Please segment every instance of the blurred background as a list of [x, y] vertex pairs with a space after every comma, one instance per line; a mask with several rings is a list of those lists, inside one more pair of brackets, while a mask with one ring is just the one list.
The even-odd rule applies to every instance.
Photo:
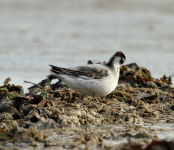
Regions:
[[0, 85], [3, 85], [3, 81], [8, 77], [12, 78], [11, 84], [23, 85], [25, 89], [31, 85], [23, 82], [25, 80], [37, 83], [46, 77], [49, 73], [49, 64], [51, 64], [63, 67], [74, 67], [78, 65], [85, 65], [90, 58], [94, 62], [101, 62], [107, 60], [117, 51], [121, 51], [125, 53], [127, 59], [125, 64], [135, 62], [140, 66], [144, 66], [151, 72], [153, 77], [158, 78], [162, 77], [165, 73], [168, 76], [174, 74], [174, 0], [148, 0], [144, 1], [134, 0], [108, 0], [106, 1], [96, 0], [32, 0], [28, 1], [20, 0], [1, 0], [0, 3]]

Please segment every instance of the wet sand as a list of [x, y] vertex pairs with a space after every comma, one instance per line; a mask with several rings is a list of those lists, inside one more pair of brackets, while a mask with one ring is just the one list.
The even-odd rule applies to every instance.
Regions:
[[173, 97], [174, 93], [174, 88], [172, 85], [171, 77], [163, 76], [160, 80], [153, 78], [150, 72], [145, 68], [131, 63], [130, 65], [121, 67], [119, 82], [119, 86], [111, 93], [105, 97], [101, 97], [98, 102], [92, 97], [83, 95], [69, 88], [64, 83], [50, 84], [38, 84], [30, 89], [29, 93], [24, 94], [22, 86], [18, 86], [9, 84], [10, 78], [5, 79], [4, 86], [0, 87], [1, 92], [0, 95], [1, 100], [0, 103], [0, 147], [3, 149], [15, 147], [20, 149], [23, 148], [30, 149], [34, 148], [39, 149], [45, 148], [52, 149], [92, 149], [113, 149], [122, 150], [126, 148], [130, 150], [136, 149], [140, 150], [144, 149], [151, 150], [156, 147], [172, 147], [168, 150], [173, 150], [174, 146], [173, 128], [174, 116], [174, 101]]

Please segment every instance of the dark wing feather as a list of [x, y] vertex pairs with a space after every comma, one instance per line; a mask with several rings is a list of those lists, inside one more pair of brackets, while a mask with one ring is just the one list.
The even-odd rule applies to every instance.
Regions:
[[84, 76], [95, 79], [102, 79], [100, 78], [108, 76], [108, 72], [106, 70], [91, 68], [86, 66], [84, 67], [78, 67], [77, 69], [75, 68], [76, 69], [71, 69], [63, 68], [51, 65], [49, 66], [51, 66], [51, 70], [50, 71], [57, 74], [68, 74], [74, 76]]
[[76, 70], [77, 70], [90, 73], [92, 77], [93, 76], [95, 79], [102, 79], [100, 78], [104, 77], [108, 76], [108, 71], [104, 69], [102, 69], [99, 67], [93, 67], [90, 65], [86, 65], [88, 66], [80, 66], [73, 68]]

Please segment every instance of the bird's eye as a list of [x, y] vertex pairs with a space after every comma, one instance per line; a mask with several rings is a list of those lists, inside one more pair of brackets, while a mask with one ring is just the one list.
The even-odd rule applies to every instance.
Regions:
[[125, 63], [124, 62], [124, 58], [121, 58], [120, 63], [121, 64]]

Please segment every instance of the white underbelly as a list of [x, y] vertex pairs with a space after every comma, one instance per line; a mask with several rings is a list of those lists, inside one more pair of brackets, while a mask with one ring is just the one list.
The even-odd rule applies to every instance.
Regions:
[[71, 84], [67, 83], [68, 86], [76, 91], [77, 91], [85, 95], [92, 96], [95, 94], [96, 97], [105, 96], [112, 92], [116, 87], [117, 83], [116, 80], [114, 83], [114, 80], [112, 80], [102, 81], [100, 80], [94, 79], [98, 81], [95, 82], [95, 81], [84, 80], [86, 81], [82, 80], [80, 82], [80, 80], [73, 84]]
[[96, 97], [105, 96], [112, 92], [116, 87], [118, 82], [118, 78], [114, 78], [114, 75], [111, 79], [111, 77], [107, 77], [103, 79], [90, 79], [90, 80], [79, 78], [73, 78], [66, 76], [66, 77], [63, 75], [57, 75], [58, 79], [59, 78], [69, 87], [76, 91], [81, 93], [82, 94], [90, 96], [94, 96], [94, 93]]

